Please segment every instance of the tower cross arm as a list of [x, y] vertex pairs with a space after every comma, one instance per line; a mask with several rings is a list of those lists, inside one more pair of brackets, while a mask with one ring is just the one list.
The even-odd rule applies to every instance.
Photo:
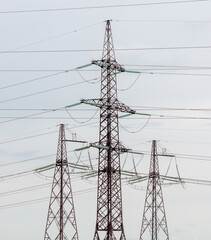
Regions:
[[109, 109], [107, 108], [114, 110], [122, 112], [130, 113], [131, 114], [135, 114], [136, 112], [136, 111], [132, 109], [128, 106], [118, 100], [117, 99], [113, 101], [111, 105], [108, 105], [106, 101], [104, 100], [106, 99], [81, 99], [81, 101], [79, 102], [86, 104], [98, 107], [102, 109], [104, 108]]
[[132, 109], [128, 106], [121, 102], [117, 100], [114, 104], [114, 106], [113, 107], [117, 110], [121, 112], [125, 112], [133, 114], [137, 113], [136, 112], [136, 111]]
[[102, 68], [109, 68], [113, 70], [119, 71], [120, 72], [124, 72], [126, 71], [124, 67], [118, 63], [115, 59], [113, 60], [110, 59], [109, 61], [107, 60], [101, 59], [103, 60], [93, 60], [91, 63], [94, 65], [96, 65]]

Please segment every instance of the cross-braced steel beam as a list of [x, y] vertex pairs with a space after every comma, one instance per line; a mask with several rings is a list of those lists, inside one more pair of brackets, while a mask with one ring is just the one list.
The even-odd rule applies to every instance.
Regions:
[[144, 210], [142, 224], [140, 238], [140, 240], [169, 240], [169, 239], [166, 216], [165, 212], [164, 203], [162, 192], [160, 175], [159, 173], [159, 169], [157, 149], [157, 144], [155, 140], [153, 140], [152, 145], [152, 150], [151, 157], [149, 174], [148, 181], [146, 196]]
[[56, 162], [53, 181], [48, 213], [46, 228], [44, 238], [44, 240], [78, 240], [78, 235], [75, 214], [72, 192], [70, 176], [68, 163], [67, 156], [64, 124], [61, 124], [60, 127], [58, 145], [57, 153]]
[[126, 240], [123, 225], [122, 206], [121, 174], [120, 165], [120, 149], [122, 146], [119, 141], [118, 111], [132, 113], [136, 113], [134, 111], [122, 103], [119, 102], [117, 98], [117, 82], [116, 75], [117, 71], [124, 71], [123, 67], [116, 62], [110, 22], [109, 19], [106, 23], [106, 28], [104, 42], [102, 60], [91, 62], [102, 68], [101, 69], [101, 94], [100, 99], [92, 99], [82, 100], [82, 102], [94, 105], [100, 108], [100, 120], [99, 141], [99, 145], [103, 147], [99, 149], [98, 178], [97, 209], [97, 216], [94, 240]]

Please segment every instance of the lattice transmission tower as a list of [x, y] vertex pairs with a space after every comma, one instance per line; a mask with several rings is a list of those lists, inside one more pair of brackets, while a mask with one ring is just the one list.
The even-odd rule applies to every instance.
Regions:
[[73, 199], [69, 169], [67, 157], [66, 143], [65, 134], [65, 128], [64, 124], [61, 124], [60, 127], [57, 153], [56, 162], [53, 180], [52, 186], [52, 190], [50, 200], [47, 221], [46, 228], [44, 238], [44, 240], [78, 240], [78, 235], [76, 221]]
[[169, 237], [166, 217], [162, 192], [160, 175], [159, 170], [158, 158], [157, 149], [157, 143], [154, 139], [152, 142], [152, 150], [151, 157], [150, 166], [146, 196], [143, 216], [142, 225], [141, 229], [140, 240], [169, 240]]
[[118, 111], [134, 114], [136, 112], [117, 100], [117, 83], [116, 74], [119, 72], [124, 72], [125, 70], [121, 65], [116, 62], [113, 41], [112, 37], [111, 24], [109, 20], [106, 20], [106, 26], [102, 58], [101, 60], [93, 61], [91, 63], [101, 67], [101, 92], [100, 99], [83, 99], [81, 102], [94, 105], [100, 108], [100, 116], [99, 143], [100, 147], [99, 151], [98, 174], [97, 212], [96, 229], [95, 228], [94, 240], [115, 240], [117, 239], [122, 240], [126, 239], [123, 226], [122, 205], [121, 175], [120, 162], [120, 152], [128, 150], [122, 146], [119, 141]]

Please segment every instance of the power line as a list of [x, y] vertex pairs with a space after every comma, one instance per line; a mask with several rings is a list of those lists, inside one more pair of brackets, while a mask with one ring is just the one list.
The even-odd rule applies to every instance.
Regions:
[[69, 71], [65, 71], [57, 72], [57, 73], [44, 76], [36, 78], [35, 78], [28, 80], [13, 84], [1, 87], [0, 86], [0, 90], [12, 87], [17, 86], [31, 82], [32, 82], [40, 80], [51, 77], [56, 76], [61, 74], [66, 73], [70, 71], [72, 70], [69, 70]]
[[[182, 116], [178, 116], [162, 115], [164, 114], [159, 115], [155, 115], [151, 114], [151, 120], [210, 120], [211, 118], [211, 117], [204, 117]], [[17, 118], [17, 117], [6, 116], [4, 117], [0, 117], [0, 119], [10, 119], [0, 122], [0, 124], [21, 119], [36, 120], [68, 120], [71, 118], [69, 117], [37, 117], [25, 116]], [[99, 117], [74, 117], [75, 120], [95, 120], [99, 119]], [[125, 118], [122, 120], [139, 120], [146, 119], [143, 117], [128, 117], [127, 119]], [[78, 122], [84, 126], [84, 124], [82, 124], [86, 122]], [[43, 113], [40, 113], [37, 115], [41, 114]], [[72, 118], [73, 120], [73, 117]]]
[[0, 142], [0, 144], [4, 144], [8, 143], [15, 142], [27, 139], [38, 137], [51, 134], [53, 133], [57, 133], [59, 131], [57, 130], [55, 131], [53, 131], [45, 133], [34, 135], [30, 136], [17, 139], [5, 141]]
[[[148, 106], [144, 106], [132, 105], [129, 107], [136, 108], [134, 109], [141, 111], [139, 110], [156, 111], [162, 110], [169, 111], [211, 111], [211, 108], [188, 108], [176, 107], [172, 107]], [[0, 111], [50, 111], [55, 110], [52, 108], [0, 108]], [[68, 111], [95, 111], [95, 109], [75, 108], [72, 109]], [[63, 109], [59, 109], [58, 112], [60, 111], [64, 112], [67, 110]]]
[[[43, 202], [49, 200], [49, 197], [46, 197], [42, 198], [31, 200], [26, 201], [18, 202], [11, 204], [2, 205], [0, 206], [0, 210], [8, 209], [10, 208], [24, 206], [33, 204]], [[88, 189], [76, 191], [73, 193], [74, 195], [75, 196], [89, 193], [97, 191], [96, 190], [95, 188], [91, 188], [89, 189]]]
[[55, 35], [41, 40], [27, 44], [24, 45], [13, 49], [12, 50], [22, 49], [28, 47], [36, 45], [47, 41], [62, 37], [68, 35], [72, 33], [77, 33], [79, 31], [90, 28], [99, 24], [103, 23], [104, 22], [100, 22], [86, 26], [70, 31]]
[[59, 125], [54, 125], [56, 126], [44, 128], [37, 130], [26, 133], [20, 135], [12, 136], [14, 137], [9, 137], [1, 139], [1, 141], [15, 140], [14, 139], [14, 138], [18, 138], [26, 136], [30, 134], [34, 134], [39, 132], [44, 131], [51, 129], [57, 128], [58, 126]]
[[[76, 69], [70, 69], [72, 70], [66, 69], [0, 69], [0, 72], [60, 72], [79, 71]], [[90, 69], [81, 69], [80, 72], [100, 72], [100, 70], [94, 69], [96, 70]]]
[[165, 110], [181, 111], [211, 111], [211, 108], [180, 108], [176, 107], [178, 108], [172, 107], [162, 107], [158, 106], [160, 107], [154, 106], [140, 106], [134, 105], [136, 106], [130, 106], [136, 109], [137, 110], [151, 110], [149, 111], [153, 110], [151, 111], [158, 110], [163, 110], [167, 111]]
[[203, 2], [207, 2], [210, 0], [187, 0], [183, 1], [176, 1], [166, 2], [168, 1], [161, 2], [157, 2], [132, 4], [128, 4], [122, 5], [124, 4], [114, 5], [96, 6], [77, 7], [65, 8], [44, 9], [40, 9], [22, 10], [2, 11], [1, 10], [0, 14], [4, 14], [21, 13], [32, 13], [43, 12], [47, 12], [66, 11], [81, 10], [100, 9], [111, 8], [130, 7], [147, 6], [156, 5], [160, 5], [177, 4], [186, 3]]
[[54, 112], [62, 108], [56, 108], [58, 109], [49, 110], [42, 112], [37, 113], [24, 116], [18, 117], [13, 119], [7, 120], [0, 122], [0, 124], [2, 124], [18, 120], [25, 119], [36, 116], [51, 112]]
[[[32, 109], [28, 108], [9, 108], [11, 109], [7, 108], [9, 109], [5, 108], [1, 108], [0, 111], [50, 111], [55, 109], [51, 108], [30, 108]], [[70, 110], [68, 111], [95, 111], [95, 109], [79, 109], [75, 108]], [[61, 110], [57, 110], [60, 111], [67, 111], [64, 109], [59, 109]]]
[[[68, 73], [72, 71], [77, 71], [79, 74], [78, 70], [74, 68], [74, 69], [60, 71], [54, 74], [46, 75], [41, 77], [35, 78], [28, 80], [13, 84], [1, 87], [0, 86], [0, 90], [16, 86], [39, 80], [40, 80], [51, 77], [56, 76], [61, 74]], [[83, 77], [82, 76], [80, 73], [79, 75], [84, 81], [85, 82], [92, 84], [96, 84], [98, 79], [99, 78], [95, 78], [93, 79], [87, 80]]]
[[[179, 65], [162, 65], [144, 64], [122, 64], [123, 66], [142, 67], [155, 67], [152, 69], [153, 68], [148, 69], [150, 68], [143, 69], [143, 68], [140, 70], [207, 70], [211, 69], [211, 66], [197, 66]], [[71, 69], [0, 69], [0, 72], [56, 72], [57, 75], [59, 72], [63, 73], [61, 72], [79, 71], [75, 68]], [[80, 72], [98, 72], [101, 70], [93, 69], [81, 69]]]
[[211, 130], [203, 129], [191, 129], [183, 128], [185, 129], [177, 128], [156, 128], [146, 127], [147, 130], [153, 130], [154, 132], [154, 130], [169, 131], [192, 131], [190, 132], [197, 131], [206, 132], [210, 132]]
[[[41, 172], [49, 170], [53, 168], [54, 167], [54, 163], [52, 164], [51, 164], [47, 166], [40, 167], [35, 169], [19, 172], [5, 175], [1, 176], [0, 177], [0, 181], [8, 180], [20, 177], [25, 176], [32, 174], [36, 174], [36, 173], [40, 174]], [[83, 173], [83, 174], [87, 172], [84, 171], [82, 172], [74, 172], [74, 174], [79, 174]]]
[[46, 184], [42, 184], [29, 187], [18, 189], [5, 192], [0, 192], [0, 197], [11, 196], [9, 195], [14, 195], [26, 192], [31, 191], [36, 189], [37, 190], [48, 187], [48, 186], [52, 184], [53, 183], [44, 183]]
[[49, 92], [58, 90], [72, 86], [79, 85], [83, 83], [85, 83], [85, 81], [82, 81], [78, 82], [70, 84], [65, 85], [58, 87], [45, 90], [29, 94], [18, 97], [12, 98], [6, 100], [0, 101], [0, 105], [2, 103], [4, 103], [12, 101], [21, 99], [33, 96], [40, 94], [41, 94]]
[[131, 19], [126, 20], [120, 19], [121, 20], [116, 19], [115, 21], [120, 22], [139, 22], [154, 23], [211, 23], [211, 20], [168, 20], [152, 19], [136, 19], [138, 20], [133, 19], [129, 20]]
[[[173, 70], [205, 70], [211, 69], [211, 66], [199, 66], [181, 65], [166, 65], [148, 64], [123, 64], [125, 63], [121, 64], [124, 66], [141, 67], [153, 67], [157, 70], [172, 70], [169, 68], [173, 68]], [[79, 71], [75, 68], [71, 69], [72, 70], [68, 69], [0, 69], [0, 72], [58, 72], [75, 71]], [[82, 71], [86, 72], [95, 71], [93, 72], [98, 72], [101, 70], [93, 69], [95, 70], [85, 69], [81, 69], [80, 72]]]
[[24, 163], [40, 159], [51, 157], [57, 155], [55, 154], [51, 154], [47, 155], [38, 157], [32, 158], [27, 159], [13, 162], [2, 164], [0, 166], [1, 167], [12, 165], [23, 163]]
[[45, 201], [46, 201], [50, 198], [48, 197], [44, 197], [46, 198], [41, 198], [33, 200], [19, 202], [11, 204], [2, 205], [0, 206], [0, 210], [3, 210], [4, 209], [16, 207], [30, 205], [30, 204], [39, 203]]
[[[175, 157], [178, 159], [196, 160], [197, 161], [206, 161], [211, 162], [211, 156], [207, 156], [199, 155], [188, 154], [174, 153]], [[152, 154], [148, 151], [142, 150], [133, 150], [135, 151], [144, 153], [145, 155], [149, 155]]]
[[[150, 67], [163, 68], [161, 69], [165, 68], [169, 70], [169, 68], [174, 68], [174, 70], [177, 70], [179, 67], [179, 70], [183, 70], [192, 69], [190, 70], [195, 69], [193, 70], [198, 69], [196, 70], [201, 69], [199, 70], [204, 69], [211, 69], [211, 66], [198, 66], [182, 65], [165, 65], [149, 64], [122, 64], [122, 65], [126, 66], [130, 66], [137, 67], [135, 66], [144, 67]], [[158, 70], [160, 70], [159, 68]]]
[[[54, 50], [31, 50], [13, 51], [0, 51], [0, 54], [15, 54], [36, 53], [60, 53], [79, 52], [100, 52], [103, 50], [101, 49], [58, 49]], [[180, 50], [199, 49], [210, 49], [211, 47], [210, 45], [204, 46], [184, 46], [166, 47], [155, 47], [137, 48], [118, 48], [114, 50], [116, 51], [143, 51], [162, 50]]]
[[[203, 74], [197, 73], [199, 74], [195, 73], [191, 74], [193, 73], [183, 73], [167, 72], [157, 72], [151, 71], [149, 72], [145, 71], [140, 73], [144, 74], [148, 74], [159, 75], [170, 75], [185, 76], [194, 76], [198, 77], [196, 76], [206, 77], [210, 77], [211, 75], [211, 74]], [[142, 69], [139, 70], [142, 71]]]

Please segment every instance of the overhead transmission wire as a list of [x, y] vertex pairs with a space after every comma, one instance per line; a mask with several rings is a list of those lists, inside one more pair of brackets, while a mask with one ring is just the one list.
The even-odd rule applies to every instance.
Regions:
[[[82, 124], [71, 128], [76, 128], [86, 126], [84, 123], [88, 122], [91, 120], [97, 120], [100, 118], [98, 117], [71, 117], [73, 116], [65, 117], [35, 117], [31, 115], [28, 115], [26, 116], [19, 117], [11, 116], [0, 117], [0, 119], [10, 119], [0, 122], [0, 124], [1, 124], [9, 122], [16, 121], [21, 119], [38, 120], [38, 119], [43, 120], [64, 120], [73, 119], [77, 122]], [[182, 116], [166, 115], [162, 114], [158, 115], [155, 115], [151, 114], [151, 116], [150, 120], [160, 120], [158, 121], [165, 120], [210, 120], [211, 118], [211, 117], [202, 117], [186, 116]], [[146, 118], [142, 117], [130, 117], [126, 119], [129, 120], [143, 120]], [[95, 122], [90, 123], [90, 125], [92, 124], [99, 123], [95, 121]], [[208, 130], [200, 130], [200, 129], [196, 131], [210, 131]], [[36, 115], [44, 114], [46, 112], [43, 112]], [[82, 122], [81, 122], [77, 120], [87, 120]], [[189, 130], [187, 129], [178, 129], [179, 130]], [[154, 129], [158, 129], [160, 128], [156, 128]], [[172, 130], [176, 130], [176, 129], [172, 129]], [[161, 128], [159, 129], [164, 129], [162, 128]]]
[[41, 40], [37, 41], [27, 44], [24, 45], [13, 49], [11, 50], [16, 50], [21, 49], [32, 46], [48, 41], [58, 38], [68, 35], [72, 33], [76, 33], [82, 30], [91, 28], [92, 27], [100, 24], [104, 22], [105, 21], [100, 21], [102, 22], [99, 22], [89, 25], [83, 27], [77, 28], [73, 30], [69, 31], [59, 34], [51, 36]]
[[49, 12], [66, 11], [81, 10], [100, 9], [111, 8], [134, 7], [143, 6], [160, 5], [177, 4], [188, 3], [207, 2], [210, 0], [184, 0], [182, 1], [173, 1], [151, 2], [146, 3], [128, 4], [122, 4], [110, 5], [92, 6], [74, 7], [58, 8], [40, 9], [22, 10], [1, 11], [0, 10], [0, 14], [7, 14], [28, 13], [45, 12]]
[[62, 107], [60, 108], [54, 109], [41, 112], [37, 113], [24, 116], [18, 117], [17, 117], [13, 119], [2, 121], [1, 120], [0, 124], [2, 124], [14, 121], [24, 119], [28, 119], [26, 118], [37, 116], [43, 114], [49, 113], [50, 112], [54, 112], [58, 110], [59, 109], [64, 108]]
[[[129, 106], [136, 109], [136, 110], [159, 111], [161, 110], [166, 111], [211, 111], [211, 108], [191, 108], [173, 107], [169, 107], [151, 106], [140, 106], [136, 105], [132, 106], [133, 105]], [[53, 108], [0, 108], [0, 111], [45, 111], [54, 110]], [[72, 111], [95, 111], [95, 109], [76, 108], [75, 108], [73, 109], [70, 110]], [[57, 111], [66, 111], [65, 109], [61, 109]]]
[[[44, 79], [55, 76], [60, 75], [64, 73], [67, 73], [68, 71], [68, 70], [66, 71], [60, 71], [54, 74], [51, 74], [44, 76], [36, 78], [35, 78], [28, 80], [13, 84], [8, 85], [6, 86], [0, 87], [0, 90], [6, 89], [12, 87], [21, 85], [32, 82]], [[70, 69], [69, 71], [71, 71]]]
[[[36, 174], [42, 173], [42, 169], [42, 168], [46, 168], [47, 169], [43, 170], [44, 171], [50, 170], [54, 168], [55, 163], [51, 163], [53, 164], [50, 164], [46, 166], [30, 170], [14, 173], [1, 176], [0, 177], [0, 181], [3, 181], [12, 179], [21, 177], [33, 174], [34, 174], [38, 173]], [[84, 173], [82, 174], [86, 173], [85, 170], [82, 172], [75, 172], [72, 174], [79, 174]]]
[[[145, 47], [127, 48], [115, 48], [115, 51], [141, 51], [166, 50], [180, 50], [199, 49], [211, 49], [211, 46], [209, 45], [206, 45], [202, 46], [183, 46], [157, 47]], [[0, 51], [0, 54], [16, 54], [38, 53], [57, 53], [82, 52], [102, 52], [102, 49], [56, 49], [54, 50], [31, 50], [13, 51]]]
[[14, 142], [15, 142], [28, 139], [47, 135], [54, 133], [57, 133], [58, 131], [57, 129], [56, 131], [46, 132], [48, 133], [43, 133], [35, 135], [25, 137], [17, 139], [10, 140], [4, 141], [0, 141], [0, 145], [3, 144]]
[[0, 192], [0, 197], [4, 197], [12, 195], [15, 195], [31, 191], [38, 190], [45, 188], [46, 188], [52, 185], [52, 183], [43, 183], [45, 184], [41, 184], [28, 187], [23, 188], [15, 189], [8, 191], [4, 192]]
[[[9, 142], [7, 143], [17, 141], [24, 139], [32, 138], [33, 137], [40, 136], [52, 133], [50, 132], [51, 133], [46, 133], [42, 134], [34, 135], [23, 138], [18, 139], [14, 139], [6, 141], [0, 142], [0, 144], [3, 144]], [[81, 126], [75, 126], [77, 127], [73, 127], [76, 128]], [[209, 118], [204, 118], [207, 119], [211, 119]], [[169, 116], [167, 117], [171, 117], [173, 116]], [[92, 120], [93, 117], [91, 117]], [[54, 111], [56, 110], [51, 110]], [[180, 117], [175, 117], [178, 118]], [[88, 118], [89, 119], [90, 121], [90, 118]], [[188, 118], [190, 118], [189, 116]], [[200, 117], [199, 119], [201, 119]], [[96, 123], [95, 121], [94, 123]], [[93, 124], [92, 122], [91, 124]], [[195, 117], [194, 118], [195, 120]]]
[[[5, 100], [0, 101], [0, 104], [3, 103], [12, 101], [24, 98], [29, 97], [40, 94], [57, 90], [72, 86], [78, 85], [86, 82], [92, 84], [98, 83], [95, 81], [87, 80], [79, 74], [79, 76], [84, 80], [79, 82], [69, 84], [62, 86], [45, 90], [29, 94], [13, 98], [12, 98]], [[72, 71], [72, 69], [70, 70], [68, 70], [54, 74], [49, 75], [39, 78], [32, 79], [30, 80], [15, 84], [6, 86], [1, 88], [0, 89], [0, 90], [5, 88], [12, 87], [18, 85], [27, 83], [33, 81], [39, 80], [45, 78], [54, 76], [62, 73], [66, 73]], [[91, 80], [95, 80], [98, 78], [95, 78]], [[77, 68], [74, 68], [74, 70], [77, 70]]]
[[135, 105], [133, 106], [129, 106], [135, 108], [137, 109], [135, 110], [147, 110], [151, 111], [158, 110], [163, 110], [167, 111], [165, 110], [181, 111], [211, 111], [211, 108], [190, 108], [174, 107], [168, 107], [152, 106], [141, 106]]
[[40, 94], [41, 94], [54, 91], [65, 88], [72, 86], [83, 84], [86, 82], [84, 81], [79, 81], [81, 82], [77, 82], [61, 86], [45, 90], [44, 90], [37, 92], [21, 96], [13, 98], [12, 98], [5, 100], [0, 101], [0, 104], [13, 101], [16, 100], [17, 100], [33, 96]]
[[[211, 162], [211, 156], [207, 156], [199, 155], [188, 154], [174, 153], [174, 154], [177, 158], [178, 159], [186, 159], [200, 161], [206, 161]], [[143, 150], [135, 150], [136, 152], [140, 152], [146, 155], [151, 155], [151, 152]]]
[[52, 183], [46, 183], [44, 184], [34, 185], [34, 186], [23, 188], [18, 189], [14, 190], [12, 190], [4, 192], [0, 192], [0, 197], [11, 196], [9, 195], [14, 195], [27, 192], [35, 190], [40, 190], [40, 189], [48, 187], [50, 185], [52, 185]]
[[173, 20], [169, 19], [164, 20], [158, 19], [115, 19], [112, 21], [121, 22], [139, 22], [156, 23], [211, 23], [211, 20], [184, 20], [186, 19], [180, 20], [175, 20], [177, 19]]
[[0, 167], [11, 166], [9, 165], [14, 165], [22, 163], [30, 162], [32, 161], [41, 159], [46, 158], [53, 157], [51, 156], [56, 156], [56, 154], [48, 154], [50, 155], [46, 155], [32, 158], [22, 160], [18, 161], [15, 161], [13, 162], [0, 164]]
[[[56, 156], [56, 153], [52, 154], [50, 154], [42, 156], [34, 157], [35, 158], [30, 158], [18, 161], [14, 161], [14, 162], [0, 164], [0, 167], [3, 167], [13, 165], [29, 162], [42, 159], [51, 157]], [[202, 161], [206, 161], [211, 162], [211, 156], [205, 156], [193, 155], [175, 154], [177, 157], [178, 158], [188, 159], [193, 160]], [[144, 151], [145, 153], [143, 154], [151, 154]], [[67, 152], [74, 152], [74, 150], [70, 151]], [[140, 152], [144, 152], [142, 151], [144, 150], [140, 151]], [[124, 163], [123, 165], [125, 165]]]
[[8, 174], [6, 175], [0, 176], [0, 181], [4, 181], [9, 179], [13, 179], [19, 177], [28, 175], [32, 174], [37, 170], [35, 169], [32, 170], [24, 171], [12, 174]]
[[87, 79], [83, 77], [78, 69], [76, 69], [77, 72], [80, 77], [86, 82], [91, 84], [95, 84], [100, 82], [101, 78], [102, 77], [99, 77], [87, 80]]
[[74, 131], [71, 130], [71, 127], [70, 129], [66, 123], [65, 128], [69, 133], [73, 135], [74, 134], [75, 135], [77, 140], [80, 139], [78, 140], [85, 141], [85, 139], [79, 135], [79, 134], [74, 132]]
[[119, 91], [126, 91], [133, 87], [135, 83], [136, 83], [139, 78], [141, 74], [140, 72], [137, 77], [134, 81], [129, 87], [125, 88], [122, 89], [118, 88]]
[[[181, 65], [164, 65], [146, 64], [123, 64], [125, 63], [121, 64], [124, 66], [135, 67], [144, 67], [146, 68], [141, 70], [207, 70], [211, 69], [211, 66], [199, 66]], [[0, 72], [64, 72], [69, 70], [70, 71], [69, 69], [0, 69]], [[95, 70], [85, 69], [81, 69], [80, 72], [98, 72], [101, 70], [93, 69]], [[71, 71], [78, 71], [78, 69], [71, 69]], [[150, 69], [147, 67], [151, 67]], [[94, 78], [93, 80], [95, 80]]]
[[188, 129], [174, 128], [158, 128], [148, 127], [146, 129], [155, 131], [153, 130], [171, 131], [192, 131], [190, 132], [197, 131], [206, 132], [210, 132], [211, 130], [199, 129]]
[[162, 75], [170, 75], [185, 76], [197, 76], [206, 77], [210, 77], [211, 75], [211, 74], [207, 74], [193, 73], [183, 73], [167, 72], [157, 72], [153, 71], [147, 72], [149, 71], [146, 71], [142, 72], [142, 74], [146, 73], [145, 74]]
[[143, 67], [147, 68], [143, 70], [149, 69], [148, 68], [148, 67], [152, 68], [153, 66], [153, 70], [183, 70], [206, 70], [211, 69], [211, 66], [198, 66], [182, 65], [163, 65], [147, 64], [149, 65], [143, 64], [122, 64], [123, 66], [136, 67]]
[[4, 138], [0, 140], [0, 141], [4, 142], [2, 141], [14, 140], [21, 137], [27, 136], [27, 135], [36, 133], [51, 129], [59, 126], [57, 125], [56, 125], [52, 127], [49, 127], [42, 129], [37, 130], [22, 134], [11, 137]]
[[[170, 153], [170, 155], [174, 156], [172, 157], [171, 157], [169, 165], [165, 174], [165, 177], [164, 178], [167, 176], [170, 169], [171, 164], [172, 162], [172, 158], [174, 158], [175, 162], [176, 169], [179, 180], [181, 183], [182, 185], [181, 176], [179, 170], [179, 169], [176, 157], [173, 153]], [[159, 147], [163, 150], [164, 148], [166, 152], [166, 148], [159, 142], [157, 143], [158, 147]], [[168, 150], [166, 154], [169, 154], [169, 152]], [[165, 157], [165, 152], [164, 155]]]
[[[156, 69], [149, 71], [149, 69], [136, 69], [136, 71], [139, 70], [141, 74], [158, 74], [162, 75], [166, 74], [166, 75], [191, 76], [203, 76], [207, 77], [211, 76], [211, 74], [193, 73], [187, 73], [169, 72], [159, 72], [157, 71], [164, 70], [172, 70], [170, 69]], [[5, 86], [1, 87], [0, 90], [3, 89], [12, 87], [18, 85], [26, 84], [26, 83], [35, 81], [50, 77], [60, 74], [66, 73], [69, 70], [63, 70], [59, 72], [58, 73], [37, 78], [28, 80], [18, 83]], [[84, 78], [84, 82], [85, 82], [93, 84], [99, 83], [97, 82], [99, 81], [95, 81], [99, 78], [94, 78], [90, 80], [85, 80]], [[89, 71], [87, 72], [96, 71], [100, 71], [98, 70], [82, 70], [85, 71]], [[182, 70], [183, 72], [183, 69], [179, 69], [174, 69], [174, 71]], [[124, 88], [123, 90], [119, 89], [117, 90], [124, 91]], [[184, 69], [185, 70], [190, 70], [188, 69]], [[207, 68], [207, 69], [211, 69], [211, 68]], [[131, 69], [129, 70], [133, 70], [135, 69]], [[72, 70], [75, 71], [77, 70]], [[201, 70], [200, 68], [199, 70]], [[91, 80], [95, 80], [93, 81]]]
[[67, 113], [71, 119], [75, 121], [77, 123], [78, 123], [82, 124], [87, 123], [93, 119], [94, 119], [94, 118], [98, 112], [99, 109], [96, 109], [95, 113], [89, 118], [88, 119], [88, 120], [82, 122], [77, 120], [77, 118], [73, 117], [70, 113], [67, 108], [65, 108]]
[[[9, 204], [4, 205], [0, 205], [0, 210], [3, 210], [15, 207], [19, 207], [33, 204], [43, 202], [49, 200], [49, 197], [43, 197], [45, 198], [41, 198], [32, 200], [25, 201]], [[80, 190], [73, 192], [74, 197], [75, 196], [88, 193], [95, 192], [96, 190], [96, 188], [90, 188], [88, 189]], [[125, 185], [125, 184], [126, 183], [122, 184]]]
[[134, 133], [138, 133], [144, 129], [148, 124], [151, 118], [151, 115], [150, 115], [147, 120], [145, 124], [139, 129], [135, 131], [131, 131], [126, 128], [120, 123], [119, 122], [120, 125], [126, 132], [134, 134]]
[[[0, 210], [3, 210], [15, 207], [17, 207], [29, 205], [42, 202], [49, 200], [49, 197], [46, 197], [42, 198], [31, 200], [19, 202], [10, 204], [0, 205]], [[88, 193], [95, 192], [96, 190], [95, 188], [91, 188], [89, 189], [81, 190], [73, 192], [74, 196], [75, 196]]]
[[[206, 68], [205, 67], [203, 68], [199, 68], [195, 67], [197, 68], [191, 67], [193, 68], [179, 68], [175, 67], [173, 68], [167, 67], [163, 68], [165, 67], [161, 68], [163, 67], [157, 67], [153, 68], [147, 68], [131, 69], [129, 70], [133, 70], [138, 71], [136, 70], [143, 71], [140, 73], [148, 73], [148, 71], [152, 72], [156, 71], [157, 72], [161, 71], [159, 72], [172, 71], [180, 71], [177, 73], [183, 73], [183, 71], [192, 71], [200, 70], [200, 72], [203, 70], [209, 70], [211, 69], [210, 67]], [[187, 72], [188, 75], [189, 72]]]
[[[1, 176], [0, 179], [5, 180], [12, 179], [10, 178], [15, 178], [25, 175], [23, 176], [33, 173], [39, 173], [39, 170], [42, 169], [43, 169], [43, 167], [39, 168], [33, 170], [25, 171], [13, 174], [5, 175], [6, 176]], [[176, 163], [177, 171], [179, 179], [181, 179], [179, 172], [178, 165], [176, 161]], [[49, 165], [44, 168], [47, 168], [46, 169], [45, 171], [51, 169], [48, 166], [51, 166]], [[125, 164], [127, 158], [127, 154], [125, 160], [125, 161], [123, 165]], [[84, 174], [87, 172], [85, 171], [81, 172]], [[80, 172], [76, 172], [76, 174], [81, 174]], [[186, 155], [189, 156], [195, 156], [193, 155]], [[55, 164], [51, 164], [52, 166]], [[140, 162], [142, 159], [141, 157], [141, 159]], [[201, 180], [196, 180], [199, 181]], [[143, 150], [142, 152], [144, 152]], [[184, 153], [183, 155], [185, 155]], [[211, 159], [210, 160], [211, 162]], [[86, 166], [87, 168], [87, 165]]]

